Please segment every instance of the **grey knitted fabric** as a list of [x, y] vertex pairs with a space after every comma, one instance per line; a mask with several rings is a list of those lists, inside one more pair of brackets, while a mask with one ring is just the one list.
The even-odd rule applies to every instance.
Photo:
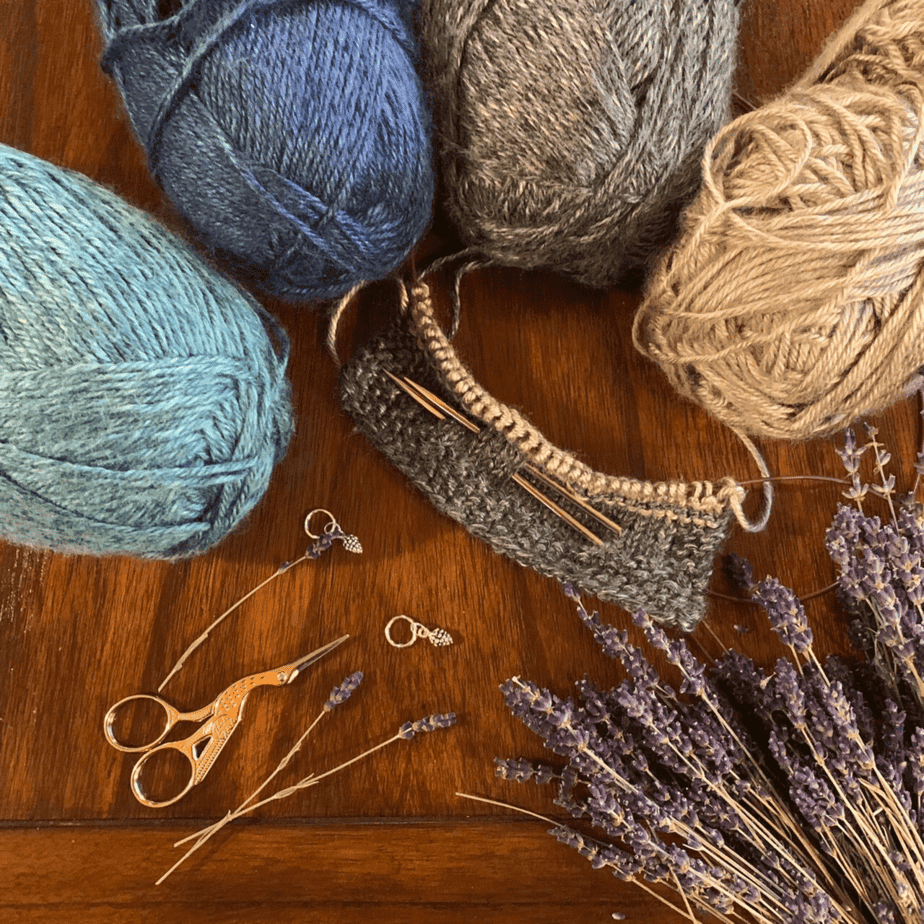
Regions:
[[551, 268], [593, 286], [606, 287], [649, 257], [672, 236], [681, 207], [699, 186], [703, 146], [728, 118], [738, 22], [735, 0], [476, 0], [422, 0], [421, 22], [425, 79], [431, 99], [444, 182], [443, 197], [463, 239], [495, 262], [525, 268]]
[[[435, 507], [490, 544], [493, 549], [542, 574], [566, 582], [633, 612], [640, 608], [660, 622], [690, 631], [702, 620], [706, 607], [704, 594], [736, 504], [739, 508], [744, 491], [730, 479], [722, 483], [652, 483], [600, 474], [549, 443], [519, 413], [489, 398], [461, 364], [434, 318], [427, 287], [418, 284], [406, 309], [341, 369], [340, 388], [342, 405], [368, 440], [428, 496]], [[605, 530], [575, 507], [569, 511], [606, 541], [598, 548], [511, 480], [515, 472], [525, 476], [528, 464], [555, 479], [623, 526], [620, 535]], [[396, 385], [387, 372], [421, 384], [480, 424], [480, 432], [472, 433], [452, 419], [438, 420]]]

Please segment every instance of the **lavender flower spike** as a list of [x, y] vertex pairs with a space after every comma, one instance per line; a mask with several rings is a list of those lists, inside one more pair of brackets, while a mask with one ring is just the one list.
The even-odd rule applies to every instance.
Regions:
[[402, 725], [398, 734], [403, 739], [412, 739], [416, 734], [428, 732], [436, 729], [449, 727], [455, 724], [456, 720], [456, 713], [446, 713], [444, 714], [432, 714], [414, 722], [407, 722]]
[[327, 701], [324, 706], [324, 711], [329, 712], [337, 706], [345, 702], [359, 686], [363, 679], [364, 674], [360, 671], [356, 671], [345, 679], [340, 685], [334, 687]]
[[842, 450], [835, 450], [840, 457], [847, 473], [851, 479], [851, 486], [843, 495], [857, 503], [861, 503], [867, 493], [869, 486], [864, 484], [859, 472], [861, 459], [868, 446], [858, 447], [856, 441], [855, 434], [851, 428], [845, 431], [845, 442]]
[[791, 590], [783, 585], [776, 578], [768, 578], [758, 584], [753, 596], [766, 612], [772, 627], [777, 633], [785, 644], [789, 645], [797, 653], [804, 653], [812, 647], [813, 635], [808, 623], [802, 603]]

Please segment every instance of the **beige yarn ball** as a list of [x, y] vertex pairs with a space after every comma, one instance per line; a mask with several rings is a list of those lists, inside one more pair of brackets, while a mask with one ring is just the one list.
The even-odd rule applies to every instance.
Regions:
[[895, 401], [917, 383], [924, 352], [924, 0], [873, 0], [860, 9], [806, 75], [782, 97], [732, 122], [715, 137], [705, 152], [703, 190], [684, 215], [682, 235], [656, 271], [635, 321], [635, 346], [661, 366], [676, 389], [740, 432], [775, 438], [800, 439], [828, 434]]

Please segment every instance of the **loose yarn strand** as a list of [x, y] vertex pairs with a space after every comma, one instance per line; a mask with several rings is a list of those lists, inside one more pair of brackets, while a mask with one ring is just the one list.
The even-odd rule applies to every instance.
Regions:
[[[763, 507], [755, 521], [750, 520], [743, 509], [743, 503], [744, 495], [740, 493], [729, 493], [729, 504], [740, 526], [747, 532], [752, 533], [761, 532], [769, 522], [774, 502], [775, 491], [772, 477], [763, 455], [751, 439], [745, 434], [739, 431], [734, 431], [736, 435], [748, 450], [756, 464], [761, 476], [761, 484], [764, 497]], [[743, 486], [743, 481], [737, 483]]]
[[[435, 259], [421, 272], [419, 278], [415, 281], [421, 281], [451, 263], [458, 263], [454, 273], [450, 290], [450, 296], [452, 311], [452, 319], [448, 335], [450, 341], [454, 340], [460, 326], [462, 313], [461, 300], [461, 285], [465, 276], [474, 271], [492, 266], [492, 262], [480, 256], [476, 248], [466, 248], [458, 252]], [[406, 308], [407, 300], [405, 293], [404, 305]]]
[[359, 292], [366, 288], [367, 283], [358, 283], [337, 301], [332, 309], [327, 329], [326, 340], [327, 349], [337, 368], [341, 367], [342, 363], [336, 346], [339, 326], [344, 314]]

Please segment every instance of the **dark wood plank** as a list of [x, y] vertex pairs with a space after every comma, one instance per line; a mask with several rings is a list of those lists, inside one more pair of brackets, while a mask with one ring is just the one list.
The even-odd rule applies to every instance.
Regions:
[[[171, 843], [191, 830], [186, 826], [100, 827], [0, 831], [0, 853], [7, 861], [0, 870], [0, 921], [40, 922], [66, 919], [93, 920], [104, 924], [129, 917], [140, 924], [167, 920], [208, 922], [277, 921], [347, 922], [372, 919], [385, 922], [527, 921], [533, 924], [561, 922], [564, 907], [570, 919], [609, 921], [615, 911], [637, 921], [648, 905], [642, 891], [597, 870], [543, 833], [542, 824], [456, 821], [406, 824], [291, 824], [277, 827], [243, 826], [217, 838], [218, 847], [206, 847], [158, 887], [153, 884], [178, 855]], [[657, 919], [669, 924], [683, 919], [666, 909]]]

